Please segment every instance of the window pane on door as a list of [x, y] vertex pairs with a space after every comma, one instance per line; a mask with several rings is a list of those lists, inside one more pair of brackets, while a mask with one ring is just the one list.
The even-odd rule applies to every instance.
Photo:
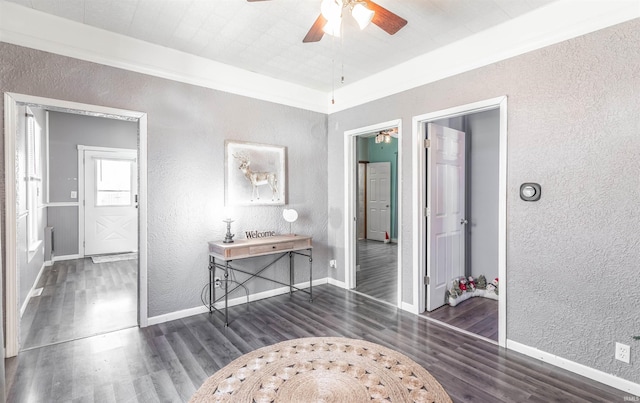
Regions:
[[132, 161], [124, 160], [116, 160], [95, 158], [96, 168], [96, 206], [129, 206], [133, 204], [132, 191]]

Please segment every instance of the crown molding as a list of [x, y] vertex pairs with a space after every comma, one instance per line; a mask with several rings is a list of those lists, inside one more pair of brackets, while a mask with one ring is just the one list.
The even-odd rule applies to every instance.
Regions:
[[343, 87], [335, 91], [335, 104], [329, 106], [329, 113], [333, 113], [363, 104], [500, 61], [630, 20], [640, 18], [640, 2], [636, 0], [601, 0], [591, 1], [559, 0], [543, 7], [454, 43], [420, 56], [376, 74]]
[[190, 54], [121, 35], [4, 1], [0, 1], [0, 41], [110, 66], [226, 92], [327, 114], [328, 95], [323, 92], [269, 77]]
[[0, 41], [181, 82], [326, 114], [334, 113], [509, 58], [640, 17], [640, 3], [636, 0], [602, 0], [579, 2], [572, 0], [559, 0], [514, 19], [371, 76], [335, 90], [335, 104], [330, 104], [331, 94], [273, 78], [193, 55], [146, 42], [44, 13], [12, 3], [0, 0]]

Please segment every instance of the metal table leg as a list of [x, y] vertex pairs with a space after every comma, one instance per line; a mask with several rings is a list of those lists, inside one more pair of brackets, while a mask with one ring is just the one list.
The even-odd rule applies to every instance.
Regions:
[[312, 261], [312, 249], [308, 249], [309, 251], [309, 266], [310, 276], [309, 293], [310, 297], [309, 302], [313, 302], [312, 289], [313, 278]]
[[291, 252], [289, 252], [289, 259], [290, 279], [290, 283], [289, 281], [290, 287], [290, 293], [289, 291], [290, 297], [293, 293], [294, 275], [294, 254]]
[[226, 260], [224, 276], [225, 288], [225, 327], [228, 327], [228, 285], [229, 283], [228, 278], [229, 274], [230, 262]]

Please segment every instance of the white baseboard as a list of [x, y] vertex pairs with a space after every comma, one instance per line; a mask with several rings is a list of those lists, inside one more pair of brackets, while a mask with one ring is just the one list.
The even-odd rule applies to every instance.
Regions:
[[345, 289], [347, 288], [345, 282], [341, 281], [331, 278], [327, 278], [327, 283], [331, 285], [332, 285]]
[[20, 317], [21, 319], [31, 298], [43, 273], [46, 266], [45, 262], [44, 262], [41, 267], [37, 276], [31, 288], [27, 297], [21, 307], [20, 312]]
[[526, 345], [511, 340], [507, 340], [507, 348], [514, 351], [521, 353], [528, 356], [564, 369], [602, 383], [612, 387], [632, 394], [636, 396], [640, 396], [640, 384], [635, 383], [619, 377], [569, 360]]
[[150, 326], [192, 316], [199, 314], [208, 312], [208, 308], [204, 306], [199, 306], [197, 307], [191, 308], [179, 311], [176, 311], [169, 313], [148, 318], [147, 326]]
[[52, 261], [55, 262], [60, 261], [71, 260], [80, 259], [85, 257], [79, 254], [72, 254], [74, 255], [69, 255], [53, 256]]
[[415, 305], [404, 302], [401, 302], [401, 309], [408, 312], [416, 314], [420, 314], [419, 313], [416, 306]]
[[[154, 325], [195, 315], [208, 312], [208, 307], [204, 306], [197, 306], [199, 307], [190, 308], [148, 318], [148, 326]], [[249, 302], [257, 301], [263, 299], [288, 293], [290, 288], [287, 286], [274, 289], [254, 294], [248, 295]], [[238, 297], [228, 300], [228, 306], [230, 307], [247, 303], [247, 296], [243, 297]], [[317, 286], [327, 284], [327, 278], [313, 280], [313, 287]], [[303, 289], [309, 287], [309, 281], [306, 282], [298, 283], [293, 286]], [[219, 309], [224, 308], [224, 302], [217, 302], [214, 306]]]

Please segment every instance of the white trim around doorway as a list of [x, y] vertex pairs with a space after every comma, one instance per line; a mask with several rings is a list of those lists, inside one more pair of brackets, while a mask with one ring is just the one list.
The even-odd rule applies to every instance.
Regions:
[[[356, 136], [367, 134], [397, 127], [398, 131], [397, 135], [398, 143], [397, 184], [398, 188], [397, 193], [397, 222], [402, 223], [402, 207], [403, 203], [402, 190], [402, 119], [397, 119], [368, 126], [350, 130], [344, 132], [344, 165], [345, 169], [344, 186], [344, 212], [345, 270], [345, 288], [352, 289], [356, 287], [356, 225], [355, 196], [356, 192], [355, 173], [357, 164], [356, 141]], [[403, 309], [402, 296], [402, 231], [400, 227], [397, 236], [398, 251], [397, 284], [397, 307]]]
[[94, 114], [98, 116], [104, 116], [128, 119], [138, 123], [139, 143], [139, 211], [139, 225], [138, 322], [141, 327], [146, 327], [148, 323], [147, 256], [147, 205], [146, 201], [147, 189], [147, 113], [80, 103], [7, 92], [4, 95], [4, 117], [5, 197], [6, 236], [4, 241], [6, 246], [5, 267], [5, 336], [5, 357], [12, 357], [17, 355], [19, 350], [19, 313], [18, 278], [16, 246], [17, 242], [16, 209], [16, 185], [15, 165], [16, 157], [15, 153], [16, 111], [19, 104], [25, 104], [41, 106], [47, 109], [72, 113]]
[[506, 246], [506, 222], [507, 212], [506, 208], [507, 192], [507, 96], [503, 96], [443, 110], [433, 112], [413, 117], [412, 122], [413, 176], [413, 201], [412, 210], [415, 229], [413, 236], [413, 303], [414, 313], [418, 314], [424, 311], [426, 294], [423, 280], [426, 274], [426, 226], [425, 219], [426, 197], [426, 155], [423, 141], [426, 137], [425, 124], [436, 120], [495, 109], [500, 109], [499, 160], [499, 183], [498, 198], [499, 202], [498, 235], [499, 295], [500, 293], [499, 306], [498, 343], [501, 347], [506, 347], [506, 311], [507, 289]]

